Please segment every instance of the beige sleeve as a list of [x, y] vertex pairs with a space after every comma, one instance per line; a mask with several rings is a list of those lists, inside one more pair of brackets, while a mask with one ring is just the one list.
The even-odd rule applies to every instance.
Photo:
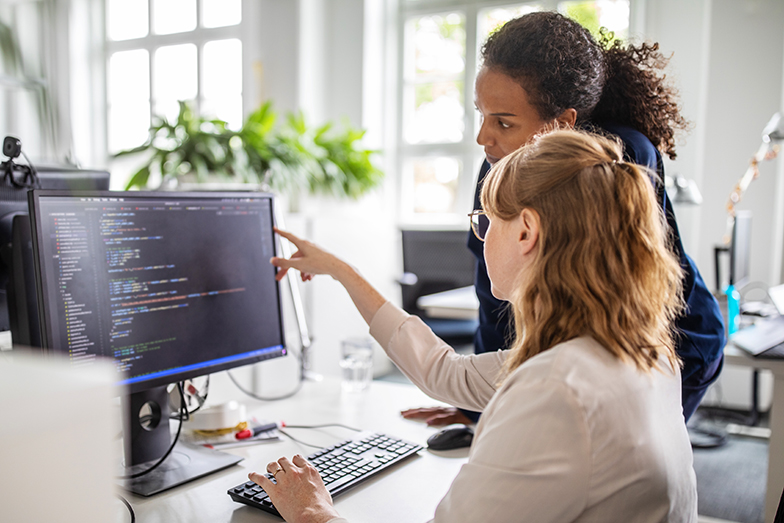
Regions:
[[433, 521], [437, 523], [454, 523], [484, 521], [520, 521], [544, 523], [557, 523], [575, 520], [585, 509], [588, 499], [588, 488], [591, 466], [590, 440], [582, 408], [568, 389], [561, 384], [532, 379], [527, 383], [518, 382], [512, 387], [504, 386], [490, 408], [484, 412], [482, 420], [483, 428], [474, 439], [469, 462], [462, 467], [446, 495], [439, 504]]
[[497, 380], [504, 363], [505, 354], [501, 351], [476, 355], [460, 355], [434, 334], [419, 318], [409, 315], [388, 301], [379, 310], [370, 322], [370, 333], [382, 346], [392, 360], [409, 379], [429, 396], [455, 406], [481, 412], [495, 393]]

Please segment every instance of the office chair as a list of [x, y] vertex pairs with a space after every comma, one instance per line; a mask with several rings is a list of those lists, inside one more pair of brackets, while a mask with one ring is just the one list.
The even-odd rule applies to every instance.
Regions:
[[398, 281], [401, 287], [403, 309], [407, 312], [418, 316], [424, 320], [437, 335], [453, 346], [471, 344], [478, 325], [478, 320], [468, 320], [428, 318], [423, 310], [417, 306], [417, 299], [422, 296], [457, 288], [472, 285], [474, 280], [475, 258], [466, 245], [468, 232], [460, 230], [402, 230], [403, 275]]

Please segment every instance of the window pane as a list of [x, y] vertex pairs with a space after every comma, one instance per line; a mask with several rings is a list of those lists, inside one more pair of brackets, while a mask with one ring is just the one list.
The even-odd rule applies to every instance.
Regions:
[[181, 45], [161, 47], [155, 50], [153, 76], [153, 98], [157, 104], [185, 100], [195, 99], [198, 91], [197, 76], [197, 50], [195, 44], [185, 44]]
[[629, 21], [630, 13], [629, 0], [595, 0], [589, 1], [582, 0], [578, 1], [567, 1], [558, 3], [558, 11], [580, 23], [595, 35], [599, 35], [599, 27], [605, 27], [615, 33], [616, 38], [621, 39], [628, 38]]
[[150, 125], [150, 107], [149, 102], [136, 102], [132, 103], [118, 103], [109, 107], [108, 114], [108, 143], [111, 153], [141, 145], [147, 137]]
[[196, 28], [197, 23], [196, 0], [152, 0], [152, 13], [153, 29], [156, 34], [170, 34], [191, 31]]
[[431, 15], [410, 19], [407, 24], [406, 33], [406, 40], [409, 44], [406, 51], [406, 77], [411, 80], [415, 79], [420, 80], [437, 78], [446, 76], [454, 77], [463, 73], [465, 66], [465, 17], [461, 12]]
[[459, 142], [463, 139], [464, 125], [464, 82], [443, 82], [413, 85], [406, 88], [405, 99], [405, 117], [404, 140], [409, 143], [452, 143]]
[[242, 105], [242, 99], [241, 95], [237, 95], [203, 100], [201, 113], [208, 118], [215, 117], [227, 122], [229, 127], [234, 130], [239, 130], [243, 124]]
[[487, 9], [480, 12], [478, 19], [478, 42], [482, 45], [490, 34], [495, 31], [511, 19], [519, 17], [532, 12], [541, 11], [542, 7], [537, 4], [524, 4], [526, 5], [511, 6]]
[[148, 32], [148, 0], [108, 0], [106, 5], [107, 13], [107, 37], [111, 40], [125, 40], [147, 36]]
[[153, 104], [152, 114], [165, 119], [170, 122], [176, 121], [179, 111], [179, 103], [174, 100], [170, 100], [166, 101], [160, 101]]
[[202, 26], [207, 28], [228, 26], [239, 24], [242, 19], [241, 0], [202, 0]]
[[458, 186], [458, 181], [462, 168], [460, 160], [450, 157], [440, 157], [436, 158], [421, 158], [413, 159], [409, 165], [408, 169], [409, 186], [412, 197], [409, 204], [412, 211], [418, 214], [446, 214], [456, 212], [456, 205]]
[[242, 93], [242, 45], [240, 40], [233, 39], [208, 42], [204, 45], [203, 54], [202, 88], [204, 97], [214, 99], [236, 95]]
[[149, 55], [147, 50], [136, 50], [119, 52], [112, 54], [109, 59], [107, 85], [107, 96], [109, 104], [127, 101], [149, 101]]

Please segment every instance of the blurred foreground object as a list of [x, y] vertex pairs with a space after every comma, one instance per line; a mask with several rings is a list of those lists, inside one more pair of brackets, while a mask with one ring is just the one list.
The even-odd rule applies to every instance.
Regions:
[[114, 369], [100, 362], [77, 368], [67, 361], [14, 350], [0, 355], [0, 425], [2, 429], [2, 445], [0, 449], [0, 522], [30, 521], [68, 523], [103, 523], [116, 520], [119, 502], [115, 497], [114, 471], [120, 462], [119, 447], [115, 441], [120, 430], [119, 409], [114, 407]]

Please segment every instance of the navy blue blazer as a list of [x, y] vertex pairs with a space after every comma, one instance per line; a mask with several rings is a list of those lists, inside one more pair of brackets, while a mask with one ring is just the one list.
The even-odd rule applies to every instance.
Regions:
[[[695, 387], [700, 398], [709, 384], [718, 377], [719, 363], [726, 340], [723, 319], [717, 302], [707, 287], [694, 262], [684, 251], [674, 213], [663, 184], [664, 169], [660, 153], [643, 134], [629, 127], [617, 125], [604, 124], [601, 128], [621, 139], [624, 145], [624, 156], [626, 161], [647, 166], [658, 174], [662, 182], [654, 181], [659, 201], [665, 210], [667, 221], [673, 233], [673, 247], [685, 272], [683, 293], [686, 304], [685, 312], [676, 322], [679, 335], [676, 340], [676, 350], [683, 362], [682, 381], [689, 384], [688, 388], [684, 386], [684, 406], [689, 400], [688, 396]], [[491, 289], [483, 254], [483, 244], [469, 231], [468, 246], [477, 259], [475, 286], [480, 305], [479, 312], [480, 325], [475, 336], [475, 352], [480, 353], [506, 348], [512, 333], [507, 302], [503, 302], [492, 296]], [[475, 194], [474, 209], [480, 209], [479, 195], [482, 183], [491, 166], [486, 160], [481, 168]]]

